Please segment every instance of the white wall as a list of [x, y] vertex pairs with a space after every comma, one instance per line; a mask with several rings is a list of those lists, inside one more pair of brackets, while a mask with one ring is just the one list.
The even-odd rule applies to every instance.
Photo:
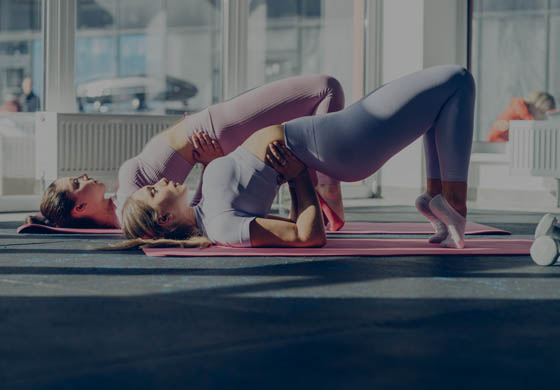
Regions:
[[[383, 6], [383, 82], [388, 82], [404, 75], [433, 65], [452, 63], [466, 65], [466, 1], [460, 0], [385, 0]], [[411, 194], [417, 194], [425, 188], [425, 173], [422, 140], [419, 139], [394, 157], [382, 168], [382, 192], [384, 197]]]
[[[353, 18], [355, 3], [337, 0], [327, 0], [323, 2], [324, 10], [324, 17], [325, 23], [321, 41], [323, 55], [321, 67], [321, 73], [332, 75], [338, 79], [344, 87], [344, 91], [347, 98], [347, 103], [351, 101], [353, 81], [352, 77], [353, 63], [353, 30], [349, 27]], [[333, 41], [341, 44], [339, 45], [332, 45]]]
[[383, 83], [392, 80], [411, 72], [421, 69], [423, 64], [422, 44], [423, 40], [423, 0], [391, 0], [389, 1], [384, 1], [383, 8]]
[[[390, 81], [412, 72], [422, 69], [423, 65], [423, 0], [391, 0], [383, 2], [383, 83]], [[421, 141], [417, 141], [399, 153], [385, 164], [382, 169], [381, 179], [382, 193], [384, 197], [393, 197], [399, 193], [405, 188], [411, 192], [418, 193], [422, 185], [422, 154]]]
[[423, 68], [441, 64], [455, 63], [466, 67], [467, 41], [467, 1], [461, 0], [424, 0], [423, 47]]
[[[467, 2], [463, 0], [385, 0], [383, 4], [383, 82], [387, 82], [406, 74], [435, 65], [453, 63], [466, 66], [467, 34]], [[553, 178], [547, 178], [524, 176], [514, 176], [509, 173], [509, 161], [506, 154], [495, 153], [477, 153], [477, 145], [474, 145], [469, 174], [469, 200], [475, 200], [480, 207], [496, 207], [496, 205], [512, 209], [538, 203], [543, 207], [553, 207], [555, 202], [554, 195], [557, 186]], [[410, 200], [425, 188], [425, 166], [421, 138], [391, 159], [382, 169], [381, 176], [382, 194], [385, 198]]]

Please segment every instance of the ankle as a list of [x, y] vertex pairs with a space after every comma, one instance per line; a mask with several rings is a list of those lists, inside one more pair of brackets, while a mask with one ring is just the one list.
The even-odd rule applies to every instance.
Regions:
[[434, 197], [442, 193], [442, 183], [440, 179], [432, 179], [428, 178], [427, 181], [427, 189], [426, 193], [427, 193], [432, 197]]
[[455, 202], [450, 202], [450, 201], [446, 199], [450, 206], [458, 213], [465, 218], [466, 218], [467, 214], [467, 206], [464, 204], [459, 203]]
[[340, 184], [319, 184], [316, 186], [316, 190], [325, 198], [332, 199], [337, 198], [341, 198], [341, 191]]
[[425, 193], [426, 194], [430, 196], [432, 198], [433, 198], [438, 195], [441, 195], [441, 191], [438, 192], [437, 190], [433, 190], [433, 191], [428, 189]]

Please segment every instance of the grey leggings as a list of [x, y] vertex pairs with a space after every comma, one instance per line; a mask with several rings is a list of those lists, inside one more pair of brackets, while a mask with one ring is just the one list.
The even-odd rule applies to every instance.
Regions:
[[446, 181], [467, 181], [472, 141], [475, 91], [475, 83], [471, 74], [465, 69], [456, 65], [444, 65], [430, 68], [410, 74], [388, 83], [373, 91], [359, 101], [340, 111], [321, 116], [299, 118], [285, 123], [286, 143], [296, 156], [309, 167], [341, 181], [355, 181], [364, 179], [379, 169], [388, 159], [423, 135], [428, 178]]

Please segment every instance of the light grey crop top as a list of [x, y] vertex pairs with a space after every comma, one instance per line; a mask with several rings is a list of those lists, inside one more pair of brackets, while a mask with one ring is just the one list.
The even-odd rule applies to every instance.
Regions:
[[250, 222], [257, 217], [267, 217], [279, 187], [277, 183], [278, 173], [271, 167], [267, 165], [246, 149], [240, 146], [228, 155], [214, 160], [206, 167], [203, 177], [202, 200], [194, 209], [197, 224], [202, 233], [213, 242], [217, 244], [238, 247], [250, 247]]

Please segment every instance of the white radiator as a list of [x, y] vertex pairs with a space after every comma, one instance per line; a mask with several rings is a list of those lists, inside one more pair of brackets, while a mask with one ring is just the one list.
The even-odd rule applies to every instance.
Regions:
[[34, 137], [35, 119], [35, 114], [23, 113], [0, 113], [0, 197], [6, 195], [26, 195], [33, 194], [34, 190], [35, 166], [35, 141]]
[[521, 175], [544, 176], [560, 178], [560, 120], [550, 120], [546, 121], [510, 121], [509, 142], [510, 173]]
[[34, 189], [35, 157], [35, 141], [33, 136], [21, 135], [23, 136], [4, 136], [0, 135], [0, 195], [32, 194]]
[[33, 136], [0, 136], [0, 155], [2, 158], [0, 164], [0, 176], [12, 178], [34, 178], [35, 160], [35, 141]]
[[179, 120], [181, 116], [121, 115], [69, 114], [46, 112], [37, 113], [36, 122], [36, 178], [47, 185], [58, 177], [69, 176], [77, 176], [85, 172], [91, 176], [104, 182], [107, 186], [107, 190], [111, 191], [116, 183], [119, 168], [124, 161], [140, 153], [145, 144], [155, 135]]

